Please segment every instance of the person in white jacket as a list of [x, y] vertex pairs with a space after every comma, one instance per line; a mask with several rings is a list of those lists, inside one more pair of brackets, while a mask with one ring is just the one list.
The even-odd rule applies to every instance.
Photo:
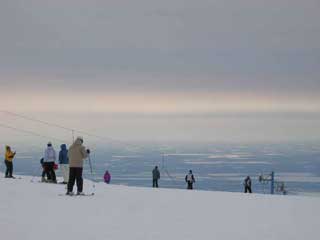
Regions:
[[47, 174], [50, 178], [51, 182], [56, 183], [57, 183], [56, 177], [54, 169], [54, 165], [56, 160], [56, 152], [53, 147], [51, 142], [50, 141], [47, 145], [47, 148], [45, 149], [44, 156], [44, 167]]

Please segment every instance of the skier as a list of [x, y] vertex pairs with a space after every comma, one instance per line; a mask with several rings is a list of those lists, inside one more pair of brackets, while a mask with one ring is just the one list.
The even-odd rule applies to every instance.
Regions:
[[155, 166], [155, 167], [152, 172], [153, 180], [153, 188], [158, 188], [158, 181], [160, 178], [160, 171], [158, 170], [158, 166]]
[[108, 170], [107, 169], [104, 175], [104, 181], [105, 183], [109, 184], [111, 180], [111, 176]]
[[189, 169], [189, 173], [185, 176], [185, 180], [187, 183], [187, 189], [192, 190], [193, 188], [193, 183], [195, 183], [195, 179], [193, 174], [191, 169], [190, 171]]
[[[46, 182], [50, 180], [50, 177], [47, 173], [46, 168], [45, 170], [44, 158], [42, 158], [40, 159], [40, 163], [42, 167], [43, 172], [42, 170], [42, 175], [41, 182]], [[44, 177], [47, 176], [47, 179]]]
[[69, 165], [68, 152], [66, 144], [62, 144], [60, 147], [61, 149], [59, 153], [59, 160], [60, 168], [62, 173], [63, 179], [63, 184], [67, 184], [68, 183], [69, 175]]
[[12, 174], [13, 174], [13, 159], [16, 154], [16, 152], [12, 152], [10, 146], [6, 146], [5, 160], [6, 170], [5, 174], [5, 178], [14, 178]]
[[68, 189], [66, 195], [73, 195], [73, 187], [75, 183], [76, 180], [77, 183], [77, 195], [83, 195], [83, 180], [82, 176], [83, 168], [83, 160], [87, 158], [90, 153], [90, 150], [85, 148], [83, 145], [83, 138], [78, 136], [74, 143], [70, 146], [68, 153], [69, 161], [69, 174]]
[[247, 176], [244, 181], [243, 183], [244, 187], [244, 192], [247, 193], [252, 193], [251, 184], [252, 183], [251, 180], [250, 176]]
[[44, 165], [46, 174], [50, 177], [50, 179], [49, 181], [53, 183], [57, 183], [56, 179], [55, 170], [54, 172], [54, 167], [56, 159], [56, 152], [53, 147], [51, 142], [48, 142], [47, 147], [45, 150], [44, 157]]

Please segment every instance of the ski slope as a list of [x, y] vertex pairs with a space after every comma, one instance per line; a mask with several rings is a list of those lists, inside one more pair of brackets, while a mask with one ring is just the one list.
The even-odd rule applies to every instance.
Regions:
[[[274, 239], [305, 240], [320, 239], [320, 198], [313, 197], [277, 196], [219, 192], [191, 191], [183, 190], [143, 188], [109, 185], [102, 183], [97, 183], [95, 189], [95, 196], [71, 197], [58, 195], [65, 192], [65, 185], [59, 185], [31, 182], [31, 177], [22, 175], [22, 179], [10, 179], [0, 178], [0, 239], [21, 240], [51, 240], [64, 239], [87, 240], [130, 240], [192, 240], [206, 239], [229, 240], [239, 239], [248, 240], [270, 240]], [[84, 189], [88, 192], [92, 191], [92, 183], [86, 180]]]

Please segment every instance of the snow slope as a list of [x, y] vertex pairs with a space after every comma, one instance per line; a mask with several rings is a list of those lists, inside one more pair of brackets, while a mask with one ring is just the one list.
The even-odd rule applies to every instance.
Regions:
[[[21, 240], [50, 240], [57, 239], [98, 240], [103, 239], [120, 240], [164, 240], [212, 239], [223, 240], [243, 239], [248, 240], [294, 239], [301, 240], [319, 239], [320, 233], [320, 198], [283, 196], [257, 195], [247, 195], [239, 193], [214, 192], [143, 188], [108, 185], [101, 183], [96, 184], [96, 195], [92, 197], [79, 197], [57, 196], [61, 193], [65, 193], [65, 186], [30, 182], [31, 178], [23, 175], [23, 179], [10, 179], [0, 178], [0, 239]], [[85, 189], [89, 192], [92, 187], [92, 182], [85, 182]]]

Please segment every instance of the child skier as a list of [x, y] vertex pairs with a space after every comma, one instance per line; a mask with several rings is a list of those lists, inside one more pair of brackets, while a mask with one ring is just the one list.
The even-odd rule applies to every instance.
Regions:
[[[42, 175], [41, 182], [46, 182], [51, 179], [50, 178], [50, 177], [47, 173], [46, 168], [45, 170], [44, 158], [41, 158], [40, 161], [40, 163], [42, 167]], [[47, 176], [47, 179], [44, 177]]]
[[107, 169], [104, 175], [104, 181], [105, 183], [109, 184], [111, 180], [111, 176], [108, 170]]

